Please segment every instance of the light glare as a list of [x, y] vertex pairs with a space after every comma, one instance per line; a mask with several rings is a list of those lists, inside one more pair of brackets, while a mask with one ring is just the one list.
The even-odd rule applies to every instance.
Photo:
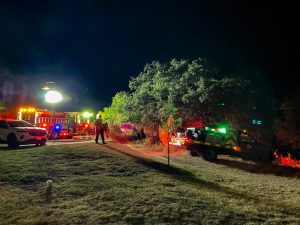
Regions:
[[60, 102], [63, 98], [62, 95], [58, 92], [53, 90], [49, 91], [45, 94], [45, 101], [51, 103], [56, 103]]

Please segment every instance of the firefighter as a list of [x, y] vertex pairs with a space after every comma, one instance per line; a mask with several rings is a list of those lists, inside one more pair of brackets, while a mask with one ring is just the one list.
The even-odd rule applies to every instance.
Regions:
[[95, 127], [96, 135], [95, 140], [96, 144], [98, 144], [98, 140], [100, 134], [102, 141], [103, 144], [107, 144], [106, 143], [104, 139], [105, 126], [106, 125], [102, 123], [102, 118], [100, 114], [99, 116], [95, 121], [94, 125]]

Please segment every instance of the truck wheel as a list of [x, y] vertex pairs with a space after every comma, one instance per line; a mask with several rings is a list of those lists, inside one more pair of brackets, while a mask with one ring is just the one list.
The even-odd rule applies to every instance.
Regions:
[[202, 154], [202, 158], [205, 160], [210, 161], [215, 161], [217, 158], [217, 154], [214, 150], [210, 149], [206, 149]]
[[44, 142], [37, 143], [36, 146], [42, 146], [46, 145], [46, 142], [42, 141]]
[[262, 153], [261, 153], [260, 157], [260, 161], [264, 163], [272, 163], [270, 162], [274, 161], [274, 154], [273, 156], [272, 152], [264, 152]]
[[19, 143], [18, 142], [15, 134], [10, 134], [8, 137], [7, 141], [8, 145], [8, 147], [13, 148], [17, 148], [19, 147]]
[[188, 150], [188, 152], [189, 156], [190, 156], [194, 157], [199, 155], [198, 152], [196, 152], [192, 150]]

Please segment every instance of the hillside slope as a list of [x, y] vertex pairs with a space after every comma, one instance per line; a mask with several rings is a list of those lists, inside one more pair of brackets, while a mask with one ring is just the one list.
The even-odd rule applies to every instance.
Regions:
[[[26, 148], [18, 150], [0, 150], [0, 224], [132, 224], [300, 224], [300, 179], [294, 178], [255, 173], [221, 164], [210, 163], [198, 158], [190, 158], [186, 156], [172, 157], [171, 162], [171, 168], [166, 165], [166, 159], [159, 157], [151, 158], [142, 156], [138, 153], [132, 154], [127, 150], [123, 153], [115, 150], [121, 146], [111, 143], [105, 146], [92, 143], [58, 146], [48, 146], [36, 148]], [[52, 180], [52, 188], [46, 185], [47, 180]]]

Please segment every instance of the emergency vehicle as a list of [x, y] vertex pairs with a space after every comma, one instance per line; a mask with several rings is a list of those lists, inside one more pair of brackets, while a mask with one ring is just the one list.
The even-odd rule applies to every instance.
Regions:
[[[18, 120], [24, 120], [39, 127], [48, 129], [49, 139], [66, 138], [71, 138], [75, 135], [86, 135], [93, 134], [94, 130], [93, 121], [86, 117], [87, 112], [57, 112], [49, 111], [46, 109], [36, 109], [32, 107], [22, 107], [18, 112]], [[90, 116], [93, 114], [89, 114]]]
[[186, 148], [191, 156], [200, 156], [204, 159], [208, 161], [216, 161], [218, 154], [227, 155], [237, 156], [243, 158], [245, 158], [262, 161], [266, 162], [271, 160], [272, 152], [271, 147], [264, 145], [260, 143], [252, 136], [245, 130], [230, 130], [227, 128], [221, 127], [223, 128], [205, 126], [207, 127], [201, 128], [187, 128], [185, 132], [182, 137], [175, 136], [171, 138], [171, 142], [169, 144], [177, 146], [182, 146]]
[[33, 125], [25, 121], [20, 120], [4, 119], [0, 119], [0, 143], [4, 143], [8, 144], [8, 147], [15, 148], [16, 148], [21, 144], [30, 144], [43, 145], [46, 143], [47, 139], [47, 130], [43, 128], [36, 127]]

